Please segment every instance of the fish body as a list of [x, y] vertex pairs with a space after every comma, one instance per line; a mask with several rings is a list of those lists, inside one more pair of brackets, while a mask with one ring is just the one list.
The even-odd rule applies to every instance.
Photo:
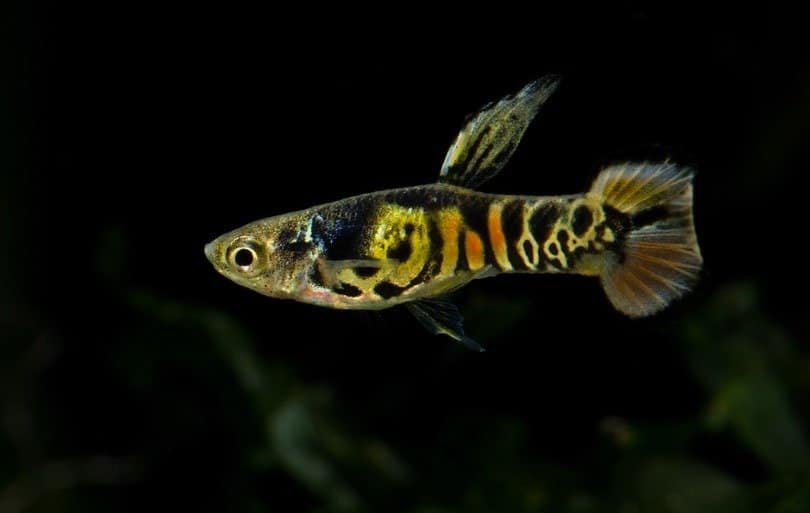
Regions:
[[[260, 244], [268, 244], [269, 226], [286, 226], [271, 236], [275, 253], [288, 254], [289, 259], [310, 261], [309, 273], [296, 281], [293, 293], [300, 300], [336, 308], [359, 309], [381, 309], [405, 302], [446, 293], [476, 278], [493, 276], [503, 272], [574, 272], [582, 274], [597, 274], [602, 253], [617, 244], [627, 220], [617, 211], [606, 211], [598, 200], [582, 195], [551, 197], [516, 196], [487, 194], [447, 184], [433, 184], [371, 193], [265, 220], [241, 229], [240, 233], [252, 232]], [[274, 296], [273, 278], [262, 287], [260, 278], [253, 283], [258, 291]]]
[[443, 297], [472, 280], [504, 273], [571, 273], [598, 277], [615, 307], [631, 317], [648, 315], [662, 309], [693, 286], [702, 263], [692, 221], [692, 171], [670, 163], [631, 163], [605, 168], [587, 193], [559, 196], [496, 195], [473, 189], [496, 174], [509, 158], [537, 110], [556, 87], [558, 79], [551, 77], [530, 84], [516, 95], [486, 107], [466, 125], [450, 149], [440, 172], [439, 183], [374, 192], [254, 222], [217, 238], [205, 247], [206, 255], [220, 273], [242, 285], [269, 296], [290, 299], [333, 308], [374, 310], [405, 304], [426, 327], [479, 349], [464, 333], [460, 313]]

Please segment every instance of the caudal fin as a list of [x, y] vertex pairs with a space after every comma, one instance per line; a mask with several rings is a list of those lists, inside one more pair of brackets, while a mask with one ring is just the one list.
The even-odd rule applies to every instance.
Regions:
[[591, 194], [601, 198], [603, 202], [627, 216], [629, 225], [624, 233], [618, 254], [607, 263], [600, 277], [603, 288], [615, 308], [631, 317], [647, 316], [663, 309], [672, 301], [690, 291], [696, 283], [702, 264], [702, 258], [694, 229], [692, 209], [692, 185], [693, 171], [668, 162], [655, 164], [641, 163], [629, 163], [603, 169], [591, 188]]

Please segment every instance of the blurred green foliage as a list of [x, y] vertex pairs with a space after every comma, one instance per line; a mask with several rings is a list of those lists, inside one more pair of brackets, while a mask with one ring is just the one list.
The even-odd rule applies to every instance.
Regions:
[[[533, 435], [521, 418], [456, 418], [432, 439], [406, 444], [366, 431], [351, 422], [351, 412], [338, 412], [331, 388], [306, 382], [288, 361], [267, 361], [256, 352], [256, 337], [223, 311], [170, 300], [141, 289], [126, 293], [119, 332], [109, 335], [122, 340], [112, 365], [132, 389], [141, 390], [148, 402], [165, 379], [187, 380], [192, 387], [179, 393], [206, 394], [216, 407], [213, 418], [200, 417], [201, 409], [182, 405], [193, 397], [164, 398], [156, 411], [171, 420], [173, 433], [154, 436], [164, 446], [143, 457], [91, 455], [75, 461], [51, 458], [53, 433], [37, 423], [57, 414], [35, 411], [33, 399], [60, 343], [53, 335], [19, 324], [12, 344], [3, 345], [3, 434], [0, 449], [0, 513], [27, 511], [72, 511], [97, 505], [92, 495], [64, 493], [74, 488], [135, 487], [164, 463], [161, 452], [201, 433], [200, 422], [225, 423], [214, 430], [237, 439], [228, 444], [226, 471], [216, 474], [227, 490], [228, 511], [283, 511], [288, 501], [302, 501], [299, 511], [328, 512], [399, 511], [417, 513], [510, 511], [519, 512], [715, 513], [719, 511], [784, 513], [810, 511], [810, 482], [807, 431], [808, 357], [782, 328], [763, 313], [754, 284], [741, 282], [718, 289], [703, 306], [677, 324], [677, 338], [696, 382], [704, 389], [707, 398], [702, 415], [661, 422], [607, 416], [594, 427], [601, 433], [583, 472], [552, 461], [528, 459]], [[754, 476], [739, 476], [732, 468], [717, 467], [694, 446], [705, 438], [724, 440], [755, 469]], [[518, 301], [498, 323], [489, 323], [485, 338], [495, 338], [528, 314], [529, 309]], [[470, 300], [469, 310], [498, 308], [482, 294]], [[254, 493], [267, 478], [268, 496]], [[279, 497], [278, 488], [290, 488], [290, 497]], [[121, 247], [113, 237], [107, 251]], [[141, 429], [161, 429], [158, 421]], [[193, 388], [209, 381], [199, 392]]]

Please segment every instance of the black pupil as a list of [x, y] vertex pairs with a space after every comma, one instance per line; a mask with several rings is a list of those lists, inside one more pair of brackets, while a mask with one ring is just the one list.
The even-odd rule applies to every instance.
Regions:
[[252, 251], [243, 248], [236, 251], [234, 258], [236, 265], [244, 267], [249, 266], [253, 263], [254, 257]]

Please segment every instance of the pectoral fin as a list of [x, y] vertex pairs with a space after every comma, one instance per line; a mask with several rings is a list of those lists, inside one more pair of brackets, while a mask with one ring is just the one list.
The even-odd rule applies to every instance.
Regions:
[[469, 349], [478, 352], [483, 352], [484, 348], [464, 334], [463, 323], [463, 317], [455, 305], [444, 299], [424, 299], [408, 303], [405, 305], [422, 325], [434, 334], [443, 334], [461, 343]]
[[474, 188], [495, 176], [504, 166], [515, 150], [525, 131], [540, 107], [556, 89], [560, 79], [555, 75], [550, 75], [530, 83], [515, 95], [506, 97], [494, 104], [489, 104], [470, 119], [459, 134], [449, 149], [440, 172], [439, 182]]

